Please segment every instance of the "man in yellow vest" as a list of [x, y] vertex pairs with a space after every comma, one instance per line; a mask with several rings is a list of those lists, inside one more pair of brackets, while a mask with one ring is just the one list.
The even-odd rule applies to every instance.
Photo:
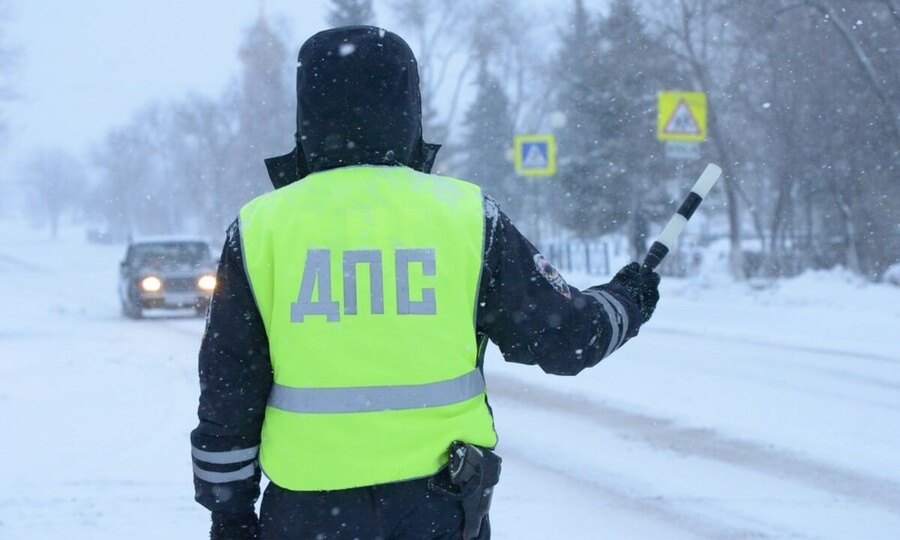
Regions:
[[[482, 369], [485, 344], [493, 340], [507, 361], [538, 366], [550, 374], [572, 375], [594, 365], [628, 341], [650, 317], [658, 299], [658, 274], [640, 272], [635, 262], [622, 269], [609, 283], [580, 291], [569, 286], [478, 185], [429, 173], [438, 147], [423, 142], [417, 63], [401, 37], [376, 27], [358, 26], [327, 30], [312, 37], [300, 49], [297, 76], [297, 146], [291, 154], [266, 161], [276, 190], [248, 202], [228, 231], [199, 359], [201, 389], [198, 426], [191, 435], [196, 500], [212, 512], [211, 539], [489, 539], [488, 510], [501, 459], [492, 451], [497, 442]], [[257, 519], [255, 508], [263, 472], [269, 480]]]

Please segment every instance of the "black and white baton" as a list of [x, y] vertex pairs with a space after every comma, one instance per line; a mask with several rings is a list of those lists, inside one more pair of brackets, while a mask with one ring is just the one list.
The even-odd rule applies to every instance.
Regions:
[[642, 271], [649, 272], [654, 270], [668, 253], [671, 247], [675, 245], [676, 240], [695, 211], [720, 176], [722, 171], [719, 166], [709, 163], [689, 193], [673, 216], [660, 234], [657, 240], [653, 242], [642, 264]]

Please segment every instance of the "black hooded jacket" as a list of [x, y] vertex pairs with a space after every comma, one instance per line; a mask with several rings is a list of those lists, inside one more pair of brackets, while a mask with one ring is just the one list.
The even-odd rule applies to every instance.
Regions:
[[305, 42], [298, 55], [297, 82], [297, 118], [296, 147], [289, 154], [265, 160], [274, 187], [279, 188], [313, 172], [351, 165], [404, 165], [423, 172], [430, 172], [440, 145], [424, 143], [422, 132], [421, 100], [417, 63], [408, 45], [396, 34], [372, 26], [352, 26], [322, 32]]
[[[348, 27], [321, 32], [305, 43], [300, 51], [298, 67], [298, 118], [297, 147], [289, 154], [266, 161], [276, 189], [320, 170], [362, 164], [404, 166], [429, 173], [438, 146], [423, 143], [421, 125], [421, 108], [415, 59], [405, 42], [396, 35], [374, 27]], [[484, 257], [476, 320], [477, 338], [487, 337], [498, 346], [506, 361], [539, 366], [548, 374], [573, 375], [596, 364], [637, 334], [641, 321], [637, 306], [622, 287], [608, 283], [582, 291], [571, 288], [489, 197], [484, 198]], [[266, 332], [252, 295], [243, 262], [239, 222], [231, 224], [219, 264], [217, 288], [213, 296], [199, 355], [200, 384], [199, 424], [191, 435], [194, 455], [196, 500], [212, 511], [245, 512], [259, 496], [260, 471], [253, 455], [241, 462], [224, 464], [209, 460], [207, 452], [240, 451], [258, 446], [267, 399], [273, 381]], [[253, 472], [234, 482], [208, 481], [211, 473], [231, 474], [241, 469]]]

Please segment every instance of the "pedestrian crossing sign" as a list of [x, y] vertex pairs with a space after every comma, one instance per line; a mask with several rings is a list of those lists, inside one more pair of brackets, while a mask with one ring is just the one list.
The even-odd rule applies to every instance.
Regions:
[[658, 120], [657, 139], [664, 141], [699, 142], [706, 140], [707, 130], [707, 98], [705, 92], [689, 92], [666, 91], [658, 93]]
[[516, 172], [525, 176], [553, 176], [556, 171], [556, 154], [555, 139], [552, 134], [535, 134], [514, 136], [514, 163]]

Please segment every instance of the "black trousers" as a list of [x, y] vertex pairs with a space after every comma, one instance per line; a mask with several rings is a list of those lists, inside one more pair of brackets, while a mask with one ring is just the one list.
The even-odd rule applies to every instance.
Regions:
[[[286, 490], [272, 483], [268, 485], [262, 499], [260, 515], [260, 540], [462, 540], [463, 518], [462, 503], [450, 492], [446, 471], [434, 477], [368, 487], [334, 491], [302, 492]], [[479, 540], [490, 540], [489, 522], [485, 519]]]

